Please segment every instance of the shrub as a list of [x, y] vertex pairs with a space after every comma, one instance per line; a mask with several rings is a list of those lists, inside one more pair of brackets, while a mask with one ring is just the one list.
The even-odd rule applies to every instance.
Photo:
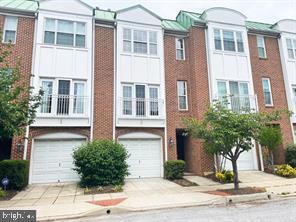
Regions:
[[286, 163], [292, 166], [292, 167], [296, 167], [296, 145], [294, 144], [290, 144], [292, 145], [289, 145], [286, 149], [285, 155]]
[[128, 166], [126, 161], [128, 157], [128, 154], [126, 150], [122, 145], [112, 141], [106, 140], [101, 140], [95, 141], [85, 144], [75, 150], [73, 155], [74, 159], [75, 169], [81, 177], [80, 185], [84, 187], [104, 186], [111, 185], [122, 185], [126, 176], [128, 176]]
[[9, 184], [7, 188], [7, 189], [11, 189], [20, 190], [24, 188], [28, 185], [29, 169], [29, 161], [21, 160], [2, 160], [4, 161], [0, 161], [0, 180], [1, 180], [6, 177], [10, 180]]
[[225, 171], [219, 172], [217, 172], [215, 176], [218, 181], [222, 183], [229, 183], [233, 182], [234, 176], [233, 172], [224, 170]]
[[0, 190], [0, 198], [2, 198], [6, 196], [6, 194], [7, 196], [6, 191], [4, 191], [1, 187]]
[[166, 179], [171, 180], [178, 179], [182, 179], [184, 174], [185, 168], [185, 162], [182, 160], [169, 160], [171, 161], [167, 161], [164, 166], [164, 175]]
[[296, 177], [296, 169], [287, 164], [282, 165], [276, 166], [275, 170], [275, 174], [279, 175], [279, 176], [291, 178], [292, 177]]

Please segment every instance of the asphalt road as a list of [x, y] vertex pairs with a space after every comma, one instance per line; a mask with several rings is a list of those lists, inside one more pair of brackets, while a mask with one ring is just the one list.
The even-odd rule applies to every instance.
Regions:
[[69, 222], [140, 222], [212, 222], [216, 221], [223, 222], [292, 222], [296, 221], [296, 199], [285, 199], [287, 200], [276, 201], [272, 201], [261, 203], [250, 203], [227, 206], [209, 206], [185, 208], [180, 208], [164, 210], [133, 213], [99, 216], [101, 217], [85, 218], [67, 221]]

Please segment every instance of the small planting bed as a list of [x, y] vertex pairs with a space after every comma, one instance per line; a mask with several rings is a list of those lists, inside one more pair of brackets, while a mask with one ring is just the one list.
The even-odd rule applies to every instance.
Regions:
[[2, 189], [1, 193], [2, 195], [0, 197], [0, 201], [7, 201], [13, 198], [18, 192], [19, 191], [11, 190], [3, 191]]
[[261, 193], [265, 193], [266, 191], [266, 189], [265, 188], [255, 187], [244, 187], [246, 188], [241, 188], [237, 190], [233, 189], [221, 189], [213, 191], [208, 191], [205, 193], [211, 194], [223, 196], [241, 195], [252, 194]]
[[199, 186], [199, 185], [195, 183], [190, 181], [183, 178], [181, 179], [175, 179], [171, 181], [177, 184], [184, 187]]
[[96, 194], [113, 193], [123, 192], [123, 190], [122, 186], [118, 185], [119, 186], [113, 186], [109, 185], [111, 186], [99, 186], [95, 187], [87, 188], [84, 189], [84, 193], [85, 195]]
[[216, 178], [215, 174], [213, 173], [209, 174], [208, 174], [203, 177], [205, 177], [214, 181], [215, 182], [217, 182], [223, 184], [231, 184], [234, 182], [222, 182]]

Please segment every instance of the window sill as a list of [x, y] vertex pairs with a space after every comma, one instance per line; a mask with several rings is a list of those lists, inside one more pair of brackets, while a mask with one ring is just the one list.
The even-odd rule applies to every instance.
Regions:
[[260, 61], [261, 60], [268, 60], [268, 58], [266, 57], [258, 57]]
[[89, 48], [83, 47], [71, 46], [63, 45], [53, 44], [47, 43], [43, 43], [40, 45], [55, 47], [64, 48], [69, 49], [70, 48], [83, 50], [87, 50]]
[[266, 107], [264, 108], [274, 108], [274, 105], [266, 105], [267, 104], [263, 105]]
[[217, 54], [221, 54], [232, 55], [247, 56], [248, 55], [244, 52], [229, 51], [219, 50], [214, 49], [213, 52]]

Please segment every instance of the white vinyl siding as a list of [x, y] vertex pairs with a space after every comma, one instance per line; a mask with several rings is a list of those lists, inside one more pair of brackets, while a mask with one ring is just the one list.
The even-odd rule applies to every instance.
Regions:
[[244, 42], [242, 32], [238, 31], [225, 30], [214, 28], [213, 31], [214, 38], [214, 42], [215, 50], [219, 50], [223, 51], [234, 52], [244, 53]]
[[86, 46], [86, 25], [85, 23], [69, 21], [65, 20], [58, 20], [54, 19], [46, 18], [45, 22], [44, 35], [44, 43], [47, 44], [55, 44], [63, 46], [68, 46], [85, 48]]
[[262, 78], [262, 82], [264, 97], [264, 102], [266, 106], [273, 106], [273, 102], [271, 88], [270, 79], [268, 78]]
[[4, 32], [4, 37], [3, 42], [6, 43], [10, 43], [14, 44], [16, 41], [16, 36], [17, 28], [18, 18], [13, 16], [7, 16], [5, 17]]
[[257, 41], [258, 54], [259, 58], [266, 58], [266, 53], [265, 44], [264, 37], [262, 36], [258, 36], [256, 37]]
[[178, 100], [178, 106], [179, 110], [188, 110], [188, 106], [187, 89], [187, 82], [185, 81], [177, 81]]
[[176, 59], [179, 60], [185, 60], [185, 52], [184, 39], [180, 38], [176, 38]]

